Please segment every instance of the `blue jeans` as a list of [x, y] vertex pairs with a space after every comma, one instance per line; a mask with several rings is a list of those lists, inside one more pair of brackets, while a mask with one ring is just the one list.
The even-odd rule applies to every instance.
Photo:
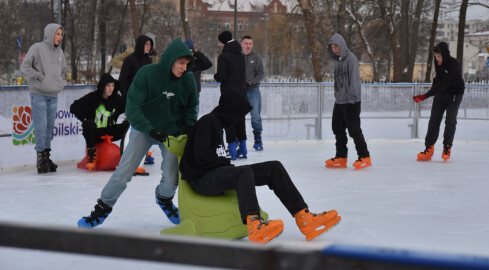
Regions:
[[251, 123], [254, 135], [256, 133], [262, 134], [262, 129], [261, 108], [261, 94], [259, 88], [252, 88], [254, 89], [249, 89], [247, 90], [247, 94], [248, 100], [251, 106], [253, 107], [250, 113], [251, 117]]
[[42, 152], [47, 149], [51, 148], [52, 133], [54, 126], [57, 109], [58, 98], [35, 94], [30, 94], [31, 100], [32, 119], [35, 132], [35, 137], [36, 143], [35, 150], [38, 152]]
[[163, 198], [172, 198], [174, 195], [178, 185], [178, 158], [167, 150], [163, 143], [157, 141], [146, 134], [134, 129], [131, 129], [129, 137], [129, 141], [124, 151], [118, 166], [106, 185], [102, 190], [100, 199], [106, 204], [112, 208], [115, 203], [127, 186], [127, 183], [131, 181], [133, 174], [148, 151], [153, 144], [157, 144], [161, 151], [163, 160], [161, 164], [162, 176], [160, 182], [155, 191], [156, 195]]

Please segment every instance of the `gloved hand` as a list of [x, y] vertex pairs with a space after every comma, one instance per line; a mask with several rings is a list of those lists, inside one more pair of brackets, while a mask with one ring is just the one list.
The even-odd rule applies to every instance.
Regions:
[[413, 100], [417, 103], [424, 101], [427, 97], [425, 96], [427, 95], [421, 94], [423, 95], [418, 95], [413, 97]]
[[95, 129], [97, 128], [97, 126], [94, 121], [89, 119], [86, 119], [82, 121], [82, 127], [84, 130]]
[[150, 136], [156, 140], [160, 142], [165, 142], [167, 140], [168, 136], [165, 132], [160, 132], [154, 129], [152, 129], [149, 133]]
[[108, 124], [107, 122], [108, 127], [111, 127], [115, 125], [117, 121], [118, 116], [117, 119], [115, 115], [116, 114], [111, 114], [108, 119]]
[[189, 136], [192, 131], [194, 127], [192, 126], [186, 126], [185, 131], [184, 129], [184, 134], [188, 135]]

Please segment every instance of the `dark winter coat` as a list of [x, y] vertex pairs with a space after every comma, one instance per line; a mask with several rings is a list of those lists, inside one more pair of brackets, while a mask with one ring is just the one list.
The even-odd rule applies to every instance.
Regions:
[[152, 64], [152, 60], [150, 55], [144, 53], [144, 49], [145, 43], [149, 40], [151, 43], [151, 50], [153, 47], [153, 43], [152, 39], [144, 35], [140, 35], [136, 40], [136, 44], [134, 52], [124, 59], [119, 78], [120, 85], [121, 89], [120, 90], [123, 98], [126, 99], [127, 93], [130, 86], [136, 74], [141, 67], [148, 64]]
[[246, 69], [245, 58], [241, 51], [241, 45], [235, 40], [231, 40], [224, 45], [222, 53], [218, 56], [217, 73], [213, 76], [216, 81], [221, 83], [220, 88], [222, 93], [227, 90], [232, 89], [239, 90], [242, 94], [246, 95]]
[[201, 72], [208, 69], [213, 66], [212, 62], [210, 61], [208, 57], [199, 51], [198, 51], [194, 53], [194, 64], [188, 69], [193, 73], [197, 86], [198, 93], [202, 92], [201, 91]]
[[198, 120], [188, 138], [180, 164], [180, 171], [184, 180], [191, 181], [199, 178], [206, 172], [222, 166], [231, 166], [230, 159], [226, 157], [225, 145], [223, 139], [223, 129], [236, 123], [246, 115], [252, 108], [245, 96], [234, 90], [223, 91], [218, 106], [211, 112], [203, 116]]
[[425, 95], [428, 97], [437, 95], [442, 94], [445, 99], [454, 99], [454, 95], [463, 95], [465, 86], [462, 75], [461, 67], [456, 59], [450, 56], [450, 52], [447, 43], [441, 41], [437, 46], [441, 51], [442, 59], [442, 63], [440, 66], [435, 57], [434, 62], [436, 75], [433, 81], [432, 87]]
[[[97, 123], [107, 123], [107, 121], [114, 121], [109, 125], [115, 124], [118, 116], [124, 112], [123, 102], [122, 97], [118, 94], [119, 88], [119, 83], [110, 74], [104, 74], [98, 83], [96, 91], [89, 93], [81, 98], [74, 101], [70, 108], [70, 112], [74, 114], [80, 121], [91, 120]], [[106, 85], [111, 82], [115, 82], [115, 86], [112, 95], [105, 99], [103, 97], [103, 93]]]

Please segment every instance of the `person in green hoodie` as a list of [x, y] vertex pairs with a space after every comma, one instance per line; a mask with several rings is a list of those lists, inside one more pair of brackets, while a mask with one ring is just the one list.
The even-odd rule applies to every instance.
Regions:
[[114, 205], [131, 180], [134, 172], [149, 149], [154, 144], [158, 144], [162, 154], [163, 161], [161, 166], [162, 172], [162, 177], [155, 191], [156, 201], [172, 223], [179, 224], [180, 220], [178, 208], [173, 204], [172, 200], [178, 185], [178, 158], [167, 150], [164, 145], [168, 136], [176, 136], [189, 133], [196, 122], [197, 116], [196, 107], [198, 103], [197, 87], [192, 73], [187, 71], [187, 67], [193, 63], [194, 59], [190, 51], [182, 41], [174, 39], [164, 52], [158, 64], [151, 64], [143, 66], [137, 73], [128, 91], [126, 110], [126, 116], [133, 128], [129, 136], [129, 141], [118, 166], [101, 193], [94, 210], [88, 217], [82, 217], [78, 222], [79, 227], [93, 228], [103, 223], [111, 212]]

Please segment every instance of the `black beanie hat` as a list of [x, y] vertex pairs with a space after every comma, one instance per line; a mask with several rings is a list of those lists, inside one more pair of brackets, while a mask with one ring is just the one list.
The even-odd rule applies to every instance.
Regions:
[[229, 31], [225, 31], [221, 33], [220, 33], [218, 37], [218, 39], [221, 43], [225, 44], [231, 40], [232, 40], [232, 33]]

